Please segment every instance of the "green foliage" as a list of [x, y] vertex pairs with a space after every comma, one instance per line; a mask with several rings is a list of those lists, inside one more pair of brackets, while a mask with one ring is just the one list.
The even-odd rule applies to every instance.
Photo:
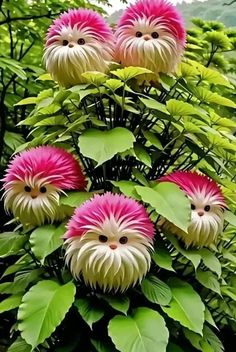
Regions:
[[[193, 20], [196, 28], [189, 30], [186, 54], [176, 75], [160, 74], [160, 81], [156, 87], [137, 86], [136, 78], [148, 72], [144, 69], [134, 67], [122, 69], [117, 64], [106, 75], [93, 72], [84, 73], [88, 83], [60, 90], [40, 66], [42, 54], [42, 39], [54, 13], [60, 12], [68, 4], [51, 1], [48, 5], [21, 1], [17, 4], [3, 1], [0, 32], [3, 38], [3, 53], [12, 52], [9, 58], [5, 54], [0, 57], [0, 65], [5, 69], [1, 79], [1, 101], [4, 107], [1, 119], [4, 123], [0, 155], [3, 166], [7, 162], [9, 155], [29, 147], [47, 144], [60, 146], [74, 153], [79, 159], [88, 179], [87, 191], [81, 192], [74, 191], [60, 197], [60, 206], [64, 207], [68, 216], [65, 222], [46, 225], [36, 228], [12, 230], [14, 225], [10, 223], [10, 231], [0, 235], [0, 255], [3, 265], [0, 291], [3, 296], [0, 311], [10, 317], [12, 324], [9, 351], [58, 351], [147, 352], [158, 351], [179, 352], [188, 351], [221, 352], [225, 349], [219, 339], [226, 326], [234, 333], [236, 329], [236, 255], [235, 132], [236, 124], [234, 115], [236, 104], [234, 75], [236, 66], [229, 54], [235, 50], [235, 34], [216, 21]], [[156, 229], [155, 244], [150, 272], [143, 281], [123, 294], [111, 292], [103, 293], [87, 287], [82, 280], [72, 282], [70, 273], [64, 261], [64, 250], [62, 237], [69, 217], [77, 207], [97, 193], [106, 191], [120, 192], [145, 204]], [[209, 249], [187, 248], [172, 234], [159, 228], [159, 221], [164, 217], [183, 231], [187, 231], [190, 220], [190, 202], [182, 191], [174, 184], [157, 182], [158, 177], [177, 169], [182, 170], [198, 170], [208, 175], [221, 185], [229, 208], [225, 215], [224, 231], [216, 246], [212, 245]], [[28, 22], [28, 16], [42, 16]], [[15, 20], [17, 16], [25, 17], [22, 21]], [[85, 5], [81, 2], [70, 6]]]
[[[157, 347], [160, 352], [165, 352], [168, 341], [168, 331], [165, 325], [164, 320], [160, 314], [155, 311], [148, 308], [139, 308], [134, 310], [132, 314], [126, 317], [118, 315], [113, 318], [110, 322], [108, 327], [109, 335], [113, 341], [116, 347], [122, 352], [155, 352]], [[126, 332], [130, 332], [127, 334]]]

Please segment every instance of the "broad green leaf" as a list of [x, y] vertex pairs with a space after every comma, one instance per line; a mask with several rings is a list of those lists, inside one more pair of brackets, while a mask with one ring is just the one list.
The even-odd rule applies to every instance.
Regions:
[[127, 296], [121, 295], [118, 296], [120, 297], [112, 296], [105, 296], [105, 295], [101, 297], [114, 309], [125, 314], [127, 314], [127, 312], [129, 308], [130, 304], [130, 300]]
[[195, 269], [196, 270], [200, 263], [201, 259], [201, 257], [199, 253], [199, 250], [194, 250], [189, 249], [187, 250], [181, 247], [177, 239], [174, 235], [167, 233], [165, 233], [165, 235], [168, 239], [178, 251], [179, 252], [185, 257], [191, 261]]
[[24, 340], [19, 336], [9, 348], [8, 348], [7, 352], [31, 352], [31, 346], [26, 343], [25, 340]]
[[77, 299], [74, 304], [77, 308], [80, 314], [83, 319], [89, 326], [92, 330], [92, 325], [103, 317], [105, 313], [105, 309], [104, 308], [97, 299], [91, 298], [87, 297], [89, 298], [85, 298]]
[[124, 181], [120, 180], [122, 181], [111, 181], [111, 182], [115, 187], [119, 188], [119, 189], [122, 193], [128, 197], [130, 197], [136, 199], [140, 199], [140, 198], [137, 193], [134, 187], [138, 185], [138, 183], [131, 181]]
[[35, 255], [41, 262], [42, 263], [44, 263], [45, 257], [50, 254], [62, 245], [63, 243], [62, 237], [66, 230], [65, 227], [65, 223], [63, 223], [57, 228], [53, 225], [46, 225], [36, 228], [32, 233], [30, 237], [30, 243], [32, 247], [32, 250]]
[[60, 125], [64, 126], [65, 125], [67, 121], [66, 117], [62, 115], [57, 115], [59, 116], [54, 116], [47, 118], [44, 119], [34, 124], [36, 125], [33, 126], [49, 126]]
[[5, 131], [4, 137], [4, 141], [7, 146], [13, 151], [15, 151], [15, 149], [24, 143], [25, 143], [25, 139], [23, 137], [20, 133], [16, 133], [7, 131]]
[[232, 86], [227, 78], [223, 76], [220, 72], [209, 68], [202, 65], [198, 65], [197, 67], [199, 72], [200, 72], [200, 76], [202, 80], [206, 80], [207, 82], [212, 83], [216, 85], [220, 85], [232, 88]]
[[145, 68], [140, 67], [136, 67], [130, 66], [131, 67], [126, 67], [115, 71], [111, 71], [111, 73], [120, 79], [125, 82], [142, 74], [148, 74], [153, 72]]
[[13, 309], [19, 307], [20, 304], [22, 299], [22, 294], [18, 294], [16, 295], [12, 295], [9, 297], [5, 299], [0, 302], [0, 313], [2, 313]]
[[25, 105], [36, 104], [37, 102], [37, 97], [27, 97], [29, 98], [25, 98], [21, 100], [16, 104], [15, 104], [16, 106], [21, 105]]
[[165, 352], [168, 341], [169, 334], [162, 316], [157, 312], [148, 308], [140, 307], [133, 311], [132, 315], [126, 316], [118, 315], [111, 319], [108, 326], [108, 333], [116, 347], [121, 352], [157, 352], [157, 345], [158, 347], [158, 352]]
[[26, 342], [34, 348], [41, 343], [43, 343], [54, 331], [64, 318], [67, 312], [73, 303], [76, 290], [75, 285], [71, 282], [64, 285], [59, 285], [57, 282], [49, 280], [43, 280], [34, 286], [24, 295], [18, 311], [18, 328], [21, 332], [21, 336], [25, 339]]
[[157, 265], [162, 268], [166, 270], [173, 271], [175, 271], [172, 266], [172, 258], [169, 252], [164, 246], [160, 246], [158, 245], [155, 251], [152, 255], [152, 258]]
[[213, 291], [221, 295], [220, 285], [217, 278], [212, 272], [208, 271], [203, 271], [199, 269], [198, 269], [196, 273], [196, 277], [199, 282], [204, 286]]
[[84, 203], [87, 199], [88, 200], [93, 197], [95, 193], [91, 192], [83, 192], [77, 191], [79, 192], [67, 192], [67, 195], [64, 195], [60, 197], [60, 204], [62, 205], [66, 205], [72, 207], [77, 207]]
[[142, 145], [135, 143], [134, 150], [135, 154], [137, 159], [147, 166], [150, 167], [151, 167], [151, 158], [146, 150]]
[[236, 227], [236, 215], [231, 212], [227, 210], [226, 210], [224, 214], [224, 216], [225, 220], [231, 224], [232, 225]]
[[205, 248], [204, 248], [200, 250], [199, 249], [199, 254], [201, 255], [204, 265], [208, 267], [211, 271], [215, 272], [218, 276], [219, 278], [221, 275], [221, 264], [219, 260], [215, 255], [214, 253], [209, 250]]
[[111, 159], [115, 154], [123, 152], [133, 147], [135, 139], [134, 135], [130, 131], [125, 128], [118, 127], [107, 131], [102, 131], [93, 129], [89, 129], [84, 132], [79, 138], [79, 144], [80, 150], [83, 155], [92, 159], [96, 161], [98, 166], [102, 164], [106, 161]]
[[204, 320], [204, 312], [205, 308], [198, 293], [194, 290], [190, 284], [179, 279], [175, 278], [170, 278], [167, 283], [171, 289], [173, 297], [168, 307], [162, 307], [163, 311], [170, 317], [175, 320], [180, 322], [181, 325], [201, 335], [202, 335], [203, 326]]
[[16, 255], [20, 254], [20, 250], [24, 247], [23, 246], [27, 239], [27, 235], [20, 235], [16, 232], [5, 232], [0, 234], [0, 257], [3, 258], [12, 255]]
[[123, 86], [124, 84], [121, 80], [117, 79], [108, 79], [104, 84], [105, 86], [113, 91], [115, 91]]
[[[188, 199], [182, 191], [175, 184], [168, 182], [163, 182], [152, 188], [137, 186], [135, 188], [137, 192], [141, 197], [144, 202], [149, 204], [155, 209], [157, 213], [161, 215], [181, 229], [186, 232], [188, 228], [190, 219], [190, 203]], [[178, 207], [173, 207], [174, 204], [178, 204]]]
[[197, 69], [186, 62], [181, 62], [181, 63], [177, 72], [178, 77], [179, 76], [186, 77], [196, 77], [197, 73], [198, 75], [198, 71]]
[[155, 100], [150, 98], [150, 99], [143, 98], [139, 97], [140, 101], [148, 108], [153, 110], [157, 110], [160, 111], [165, 114], [169, 115], [169, 114], [168, 110], [167, 110], [165, 105]]
[[171, 99], [167, 101], [166, 106], [169, 113], [173, 116], [183, 116], [194, 115], [198, 114], [198, 112], [195, 107], [194, 107], [190, 104], [179, 100]]
[[87, 81], [87, 82], [96, 86], [99, 86], [105, 82], [107, 78], [107, 75], [103, 73], [95, 71], [88, 71], [84, 73], [82, 73], [82, 75]]
[[155, 134], [151, 132], [147, 131], [143, 131], [143, 134], [144, 136], [150, 144], [156, 147], [157, 149], [162, 150], [163, 148], [161, 143]]
[[1, 284], [0, 285], [0, 292], [4, 294], [16, 294], [24, 292], [29, 285], [30, 283], [38, 281], [43, 271], [42, 269], [35, 269], [25, 272], [19, 272], [15, 277], [13, 282], [5, 282]]
[[158, 304], [165, 306], [169, 304], [172, 298], [172, 294], [170, 289], [168, 285], [153, 275], [149, 275], [148, 277], [143, 280], [141, 285], [141, 289], [144, 295], [150, 302]]
[[204, 87], [198, 87], [200, 86], [193, 88], [192, 89], [193, 92], [200, 101], [205, 103], [206, 102], [210, 103], [217, 104], [229, 107], [236, 108], [236, 104], [231, 100], [220, 95], [215, 92], [213, 94], [211, 91]]

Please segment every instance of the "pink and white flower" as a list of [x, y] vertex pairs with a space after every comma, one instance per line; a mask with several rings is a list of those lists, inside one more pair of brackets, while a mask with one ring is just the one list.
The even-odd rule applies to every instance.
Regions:
[[140, 0], [126, 10], [120, 19], [115, 33], [117, 38], [115, 56], [118, 62], [125, 66], [137, 66], [146, 68], [156, 73], [151, 76], [149, 74], [149, 79], [156, 80], [159, 72], [170, 73], [175, 71], [183, 53], [185, 45], [186, 33], [183, 21], [177, 9], [167, 0]]
[[153, 248], [152, 245], [154, 233], [154, 227], [144, 207], [134, 200], [118, 194], [113, 194], [108, 192], [102, 195], [96, 195], [90, 200], [86, 202], [80, 207], [76, 209], [74, 214], [68, 224], [65, 236], [67, 248], [66, 251], [66, 261], [69, 266], [72, 273], [75, 278], [82, 276], [86, 284], [94, 288], [98, 286], [104, 290], [124, 291], [129, 287], [139, 283], [150, 268], [151, 259], [150, 252]]
[[[187, 247], [191, 245], [200, 247], [209, 246], [217, 240], [219, 234], [222, 232], [224, 219], [224, 210], [226, 206], [225, 200], [220, 188], [214, 181], [205, 175], [200, 174], [196, 172], [191, 172], [177, 171], [173, 173], [162, 177], [157, 181], [164, 182], [172, 182], [179, 186], [187, 195], [191, 202], [191, 222], [188, 228], [188, 234], [164, 219], [162, 219], [160, 223], [165, 229], [169, 230], [183, 240]], [[173, 207], [179, 205], [173, 203]]]
[[86, 82], [82, 74], [87, 71], [97, 71], [105, 73], [108, 68], [108, 62], [112, 60], [113, 54], [114, 40], [112, 31], [101, 15], [91, 10], [79, 8], [62, 13], [58, 19], [54, 20], [47, 33], [44, 57], [46, 67], [53, 79], [61, 85], [66, 87]]
[[65, 190], [83, 190], [87, 183], [84, 176], [78, 161], [68, 152], [61, 148], [50, 146], [40, 146], [22, 152], [14, 157], [7, 168], [3, 186], [4, 192], [4, 205], [7, 212], [12, 211], [13, 215], [20, 220], [23, 224], [40, 225], [46, 222], [50, 222], [63, 219], [66, 216], [63, 210], [59, 205], [60, 193], [64, 193]]

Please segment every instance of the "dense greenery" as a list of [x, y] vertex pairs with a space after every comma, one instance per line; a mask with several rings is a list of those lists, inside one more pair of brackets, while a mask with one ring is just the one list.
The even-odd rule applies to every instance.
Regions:
[[[42, 53], [42, 37], [50, 21], [44, 18], [30, 21], [30, 29], [18, 20], [3, 23], [0, 29], [4, 34], [3, 67], [1, 79], [1, 120], [3, 125], [2, 164], [4, 168], [11, 153], [30, 147], [50, 143], [72, 151], [80, 158], [89, 180], [88, 192], [71, 192], [61, 198], [61, 204], [73, 209], [92, 196], [94, 192], [106, 190], [119, 191], [144, 203], [154, 223], [163, 215], [182, 229], [186, 229], [189, 221], [190, 206], [182, 191], [172, 185], [161, 184], [157, 186], [155, 180], [162, 175], [174, 169], [189, 170], [193, 169], [200, 170], [214, 179], [222, 186], [229, 209], [226, 213], [224, 232], [217, 245], [207, 249], [187, 249], [171, 234], [157, 231], [151, 271], [139, 286], [128, 290], [124, 295], [93, 291], [81, 282], [74, 281], [64, 264], [62, 240], [66, 222], [47, 225], [32, 229], [14, 229], [14, 224], [8, 225], [9, 232], [0, 234], [0, 251], [2, 274], [0, 289], [2, 300], [0, 304], [2, 339], [2, 349], [9, 347], [8, 351], [62, 351], [181, 352], [185, 351], [222, 352], [227, 343], [226, 330], [232, 337], [236, 332], [236, 283], [234, 275], [236, 267], [236, 215], [235, 171], [236, 161], [235, 129], [236, 125], [234, 114], [236, 106], [234, 73], [236, 68], [234, 60], [227, 54], [235, 49], [236, 32], [227, 29], [220, 23], [195, 20], [195, 28], [189, 31], [187, 53], [176, 75], [161, 75], [160, 82], [156, 87], [137, 87], [136, 78], [146, 70], [138, 68], [120, 68], [117, 64], [113, 64], [108, 75], [97, 73], [85, 73], [88, 84], [75, 86], [65, 90], [58, 87], [43, 70], [38, 68]], [[12, 17], [43, 14], [53, 8], [53, 14], [62, 10], [52, 1], [49, 8], [32, 11], [22, 0], [22, 10], [13, 9], [13, 3], [3, 2], [3, 15]], [[172, 212], [177, 199], [181, 199], [177, 211]], [[7, 8], [10, 3], [12, 7], [9, 16]], [[20, 55], [25, 54], [19, 62]]]

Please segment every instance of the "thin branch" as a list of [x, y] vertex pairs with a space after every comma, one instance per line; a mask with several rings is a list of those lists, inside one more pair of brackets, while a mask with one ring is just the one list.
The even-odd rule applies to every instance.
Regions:
[[23, 17], [15, 17], [9, 18], [9, 17], [2, 21], [0, 21], [0, 25], [1, 25], [12, 22], [17, 21], [25, 21], [34, 19], [45, 18], [50, 18], [58, 15], [61, 13], [54, 13], [52, 14], [50, 10], [47, 14], [39, 15], [31, 15]]

